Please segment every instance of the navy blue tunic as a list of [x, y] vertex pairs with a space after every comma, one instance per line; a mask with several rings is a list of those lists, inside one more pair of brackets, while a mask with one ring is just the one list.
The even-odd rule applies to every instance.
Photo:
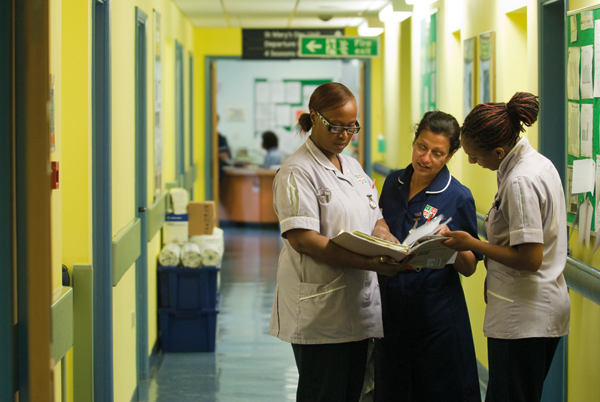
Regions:
[[[423, 269], [419, 272], [407, 271], [393, 277], [379, 276], [383, 312], [384, 338], [376, 340], [375, 353], [375, 401], [401, 401], [481, 401], [473, 341], [466, 302], [458, 273], [451, 264], [441, 269]], [[419, 226], [429, 218], [442, 214], [446, 218], [453, 217], [448, 225], [451, 230], [463, 230], [477, 238], [477, 222], [475, 204], [470, 190], [453, 177], [445, 166], [429, 186], [409, 200], [409, 187], [414, 168], [410, 165], [405, 169], [392, 173], [386, 178], [380, 199], [380, 207], [392, 234], [402, 241], [414, 225], [415, 214], [420, 214]]]

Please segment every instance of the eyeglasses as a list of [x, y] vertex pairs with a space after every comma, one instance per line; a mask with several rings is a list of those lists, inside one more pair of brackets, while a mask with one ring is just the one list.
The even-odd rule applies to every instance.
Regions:
[[[422, 155], [427, 154], [430, 150], [422, 143], [418, 143], [414, 142], [412, 148], [413, 146], [413, 149], [417, 154]], [[436, 150], [432, 150], [434, 151], [431, 151], [430, 156], [434, 161], [441, 162], [448, 156], [444, 153]]]
[[334, 134], [339, 134], [346, 130], [347, 134], [351, 135], [355, 134], [359, 132], [361, 127], [357, 121], [355, 126], [348, 127], [331, 125], [317, 110], [317, 114], [328, 131]]

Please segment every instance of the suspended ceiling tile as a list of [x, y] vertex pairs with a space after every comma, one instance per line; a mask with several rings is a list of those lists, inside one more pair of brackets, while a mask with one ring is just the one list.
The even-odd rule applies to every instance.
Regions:
[[258, 1], [254, 0], [251, 1], [247, 0], [223, 0], [223, 2], [226, 12], [232, 14], [257, 14], [261, 15], [264, 14], [283, 13], [287, 15], [291, 14], [294, 9], [296, 1], [294, 0], [262, 0]]
[[219, 0], [174, 0], [175, 4], [181, 9], [181, 11], [189, 17], [196, 15], [216, 14], [222, 14], [222, 8], [221, 4]]

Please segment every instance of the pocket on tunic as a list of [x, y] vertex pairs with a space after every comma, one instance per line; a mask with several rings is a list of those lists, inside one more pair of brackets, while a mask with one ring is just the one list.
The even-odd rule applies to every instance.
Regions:
[[510, 303], [514, 303], [514, 290], [515, 278], [507, 273], [499, 271], [492, 271], [489, 275], [492, 277], [488, 279], [488, 286], [487, 291], [488, 295], [505, 301]]
[[345, 276], [342, 274], [331, 282], [327, 284], [300, 283], [298, 328], [300, 333], [311, 338], [324, 338], [336, 337], [347, 333], [349, 325], [348, 309], [347, 305]]

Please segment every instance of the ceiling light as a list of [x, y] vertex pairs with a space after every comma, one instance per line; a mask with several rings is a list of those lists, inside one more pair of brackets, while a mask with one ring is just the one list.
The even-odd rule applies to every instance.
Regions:
[[[400, 22], [408, 18], [412, 15], [412, 11], [402, 11], [394, 11], [395, 7], [390, 4], [384, 8], [379, 12], [379, 17], [380, 21], [385, 22]], [[407, 6], [410, 7], [412, 8], [412, 6]]]
[[384, 28], [378, 27], [369, 27], [367, 20], [359, 25], [357, 30], [359, 36], [377, 36], [384, 32]]

